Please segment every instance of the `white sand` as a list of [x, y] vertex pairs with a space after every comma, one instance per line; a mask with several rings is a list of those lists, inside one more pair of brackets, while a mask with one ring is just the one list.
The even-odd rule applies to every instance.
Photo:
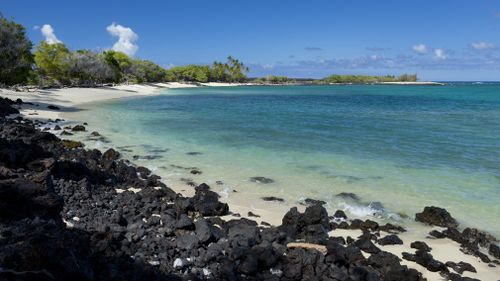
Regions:
[[[20, 98], [25, 102], [30, 102], [36, 105], [22, 105], [20, 109], [21, 114], [26, 118], [44, 120], [61, 118], [61, 114], [79, 110], [77, 105], [86, 103], [103, 101], [120, 98], [124, 98], [138, 96], [144, 96], [157, 94], [158, 92], [168, 88], [182, 88], [197, 87], [196, 85], [173, 82], [169, 83], [159, 83], [126, 85], [120, 85], [111, 87], [89, 88], [66, 88], [58, 89], [38, 90], [31, 92], [18, 92], [4, 89], [0, 89], [0, 96], [12, 99]], [[60, 108], [60, 110], [51, 110], [46, 107], [50, 105], [54, 105]]]
[[[0, 88], [0, 96], [12, 99], [22, 98], [24, 102], [31, 102], [35, 105], [23, 105], [20, 109], [22, 115], [27, 118], [43, 120], [61, 118], [61, 114], [79, 110], [79, 104], [139, 96], [156, 95], [159, 91], [170, 88], [198, 87], [193, 84], [171, 83], [157, 83], [144, 85], [121, 85], [113, 87], [95, 88], [70, 88], [43, 90], [39, 90], [32, 92], [17, 92]], [[407, 232], [397, 235], [404, 241], [403, 245], [377, 246], [402, 258], [402, 252], [414, 253], [415, 249], [409, 248], [412, 241], [425, 241], [432, 249], [431, 253], [435, 259], [443, 262], [452, 261], [458, 262], [463, 261], [471, 264], [477, 269], [477, 273], [466, 272], [462, 275], [483, 280], [498, 280], [500, 276], [500, 266], [490, 267], [473, 256], [462, 253], [458, 244], [448, 239], [432, 239], [426, 238], [432, 228], [423, 226], [416, 229], [411, 229]], [[227, 198], [220, 199], [228, 203], [232, 212], [241, 214], [242, 217], [248, 217], [249, 211], [259, 215], [259, 218], [249, 217], [260, 223], [264, 221], [276, 225], [281, 224], [281, 219], [291, 206], [286, 203], [260, 201], [258, 194], [247, 195], [234, 193]], [[431, 272], [413, 262], [402, 260], [402, 263], [423, 273], [427, 280], [444, 280], [439, 274]], [[338, 229], [328, 233], [332, 236], [338, 236], [358, 238], [362, 233], [358, 230], [342, 230]], [[218, 87], [229, 86], [235, 86], [235, 84], [217, 83], [205, 83], [204, 86], [214, 86]], [[48, 105], [60, 106], [60, 110], [54, 110], [46, 109]], [[192, 196], [192, 190], [187, 189], [183, 195]], [[233, 215], [227, 215], [225, 219], [235, 219]], [[305, 206], [297, 206], [300, 212], [304, 210]], [[172, 187], [175, 191], [179, 191], [177, 187]], [[388, 233], [382, 233], [383, 237]], [[30, 115], [35, 113], [38, 115]], [[133, 190], [139, 192], [141, 190]]]

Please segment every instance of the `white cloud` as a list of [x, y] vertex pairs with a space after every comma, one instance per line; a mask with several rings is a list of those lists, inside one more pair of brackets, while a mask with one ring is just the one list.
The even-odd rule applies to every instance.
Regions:
[[34, 28], [32, 29], [36, 30], [40, 29], [40, 26], [38, 25], [36, 25], [32, 27]]
[[442, 49], [439, 48], [434, 50], [434, 58], [438, 60], [443, 60], [447, 58], [447, 55], [445, 54], [443, 49]]
[[473, 49], [480, 50], [494, 49], [495, 47], [495, 45], [491, 43], [483, 42], [479, 42], [475, 43], [472, 43], [471, 46]]
[[44, 37], [45, 37], [45, 41], [49, 44], [62, 43], [56, 36], [52, 27], [48, 24], [44, 24], [41, 28], [41, 32]]
[[138, 36], [131, 28], [127, 27], [114, 23], [113, 23], [107, 27], [107, 31], [113, 36], [118, 37], [118, 41], [113, 45], [112, 50], [119, 51], [131, 56], [135, 54], [139, 47], [135, 42], [138, 38]]
[[428, 51], [427, 46], [423, 44], [417, 44], [419, 45], [415, 45], [412, 47], [413, 51], [414, 51], [420, 54], [426, 54]]

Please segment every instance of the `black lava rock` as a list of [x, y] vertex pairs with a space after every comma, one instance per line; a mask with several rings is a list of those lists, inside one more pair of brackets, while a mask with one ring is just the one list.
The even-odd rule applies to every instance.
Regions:
[[423, 212], [416, 214], [415, 220], [421, 222], [431, 225], [446, 227], [454, 227], [459, 226], [455, 219], [451, 216], [449, 212], [442, 208], [432, 206], [430, 207], [425, 207]]
[[267, 184], [274, 183], [274, 180], [269, 178], [258, 176], [254, 177], [251, 177], [250, 180], [252, 182], [264, 184]]
[[73, 127], [72, 130], [72, 131], [77, 132], [84, 131], [87, 129], [82, 125], [77, 125]]
[[403, 243], [403, 242], [397, 235], [391, 234], [393, 235], [388, 235], [378, 240], [378, 244], [383, 245], [402, 245]]
[[61, 109], [57, 106], [52, 105], [48, 105], [47, 108], [53, 110], [59, 110]]

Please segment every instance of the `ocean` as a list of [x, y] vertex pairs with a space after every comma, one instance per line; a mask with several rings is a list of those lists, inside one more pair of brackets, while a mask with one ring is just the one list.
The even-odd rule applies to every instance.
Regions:
[[[162, 177], [166, 183], [188, 190], [193, 188], [187, 184], [205, 182], [229, 201], [236, 192], [240, 198], [257, 198], [263, 196], [281, 197], [290, 205], [299, 204], [307, 198], [324, 200], [330, 212], [342, 208], [350, 217], [373, 218], [411, 224], [415, 213], [430, 205], [445, 207], [462, 225], [475, 227], [500, 235], [500, 104], [500, 83], [448, 83], [444, 86], [362, 85], [207, 87], [166, 90], [155, 96], [116, 100], [103, 103], [87, 105], [88, 110], [75, 113], [105, 136], [107, 141], [86, 139], [87, 148], [117, 147], [121, 153], [138, 164], [146, 166]], [[358, 198], [338, 197], [341, 192], [356, 194]]]

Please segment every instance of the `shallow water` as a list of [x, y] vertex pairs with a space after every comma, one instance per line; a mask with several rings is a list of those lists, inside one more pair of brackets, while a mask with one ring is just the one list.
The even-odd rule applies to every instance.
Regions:
[[[169, 184], [187, 186], [186, 181], [207, 182], [223, 195], [231, 197], [233, 190], [251, 197], [270, 195], [281, 197], [293, 204], [307, 197], [327, 201], [331, 210], [341, 208], [358, 217], [374, 216], [406, 222], [405, 215], [411, 216], [428, 204], [445, 207], [463, 224], [478, 227], [499, 235], [500, 199], [500, 84], [479, 84], [456, 83], [445, 86], [318, 86], [241, 87], [172, 89], [157, 96], [121, 100], [89, 105], [90, 111], [77, 112], [75, 119], [84, 120], [99, 130], [111, 143], [89, 141], [87, 145], [104, 148], [109, 146], [120, 147], [121, 152], [138, 163], [154, 169]], [[340, 192], [353, 192], [361, 198], [359, 202], [334, 197]], [[273, 183], [258, 183], [248, 180], [256, 175], [272, 179]], [[195, 168], [203, 174], [191, 174]]]

